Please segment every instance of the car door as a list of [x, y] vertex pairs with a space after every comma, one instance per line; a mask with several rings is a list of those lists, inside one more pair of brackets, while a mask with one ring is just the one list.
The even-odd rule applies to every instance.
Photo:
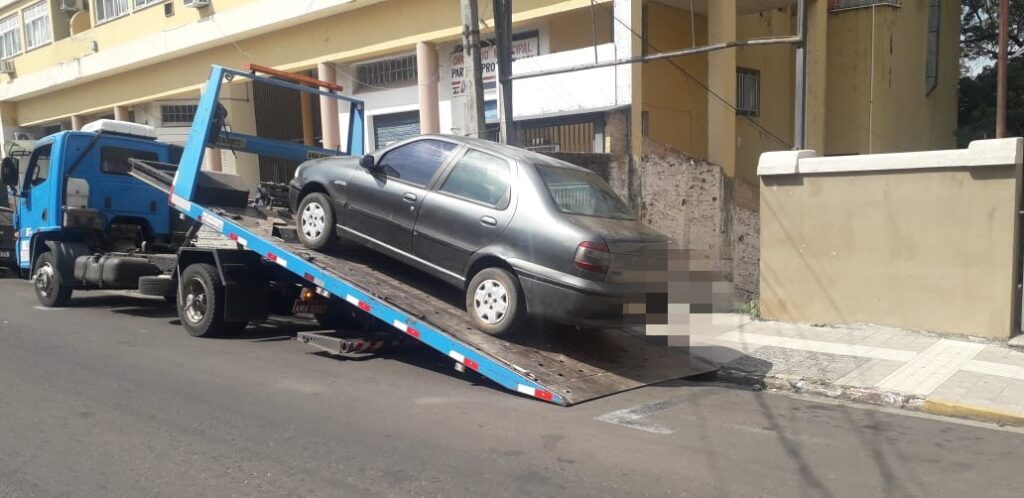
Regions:
[[463, 277], [465, 267], [471, 255], [494, 240], [508, 226], [515, 208], [514, 162], [470, 147], [455, 162], [450, 171], [436, 189], [428, 195], [421, 206], [414, 233], [414, 254], [418, 257]]
[[436, 139], [422, 139], [400, 145], [385, 152], [378, 160], [375, 169], [357, 171], [349, 182], [346, 211], [343, 228], [360, 236], [382, 243], [393, 249], [412, 253], [412, 232], [419, 208], [436, 176], [456, 148], [458, 144]]

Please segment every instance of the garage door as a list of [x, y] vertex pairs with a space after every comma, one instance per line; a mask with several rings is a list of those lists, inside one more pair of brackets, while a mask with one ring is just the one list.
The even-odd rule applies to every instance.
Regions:
[[385, 146], [420, 134], [420, 123], [418, 111], [406, 112], [373, 116], [373, 120], [375, 143], [375, 148], [378, 149]]

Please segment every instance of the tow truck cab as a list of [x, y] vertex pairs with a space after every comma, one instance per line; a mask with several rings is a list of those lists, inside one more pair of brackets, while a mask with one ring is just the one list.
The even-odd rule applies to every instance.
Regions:
[[16, 264], [22, 275], [31, 275], [41, 299], [59, 306], [68, 300], [72, 289], [104, 288], [109, 289], [133, 289], [138, 287], [140, 278], [168, 273], [158, 257], [140, 256], [166, 254], [171, 268], [181, 227], [168, 204], [166, 195], [129, 175], [131, 158], [177, 164], [181, 155], [181, 147], [157, 141], [153, 128], [140, 124], [102, 120], [87, 125], [82, 131], [62, 131], [39, 140], [18, 178], [6, 173], [2, 184], [15, 190], [13, 221]]

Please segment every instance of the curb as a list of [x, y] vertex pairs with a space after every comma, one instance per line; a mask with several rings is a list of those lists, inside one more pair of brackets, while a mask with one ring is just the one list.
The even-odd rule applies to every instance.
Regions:
[[924, 412], [936, 415], [964, 418], [1005, 425], [1011, 425], [1024, 426], [1024, 414], [1020, 414], [1001, 411], [975, 405], [964, 404], [939, 398], [931, 398], [926, 400], [920, 408]]
[[[786, 375], [768, 376], [727, 368], [721, 368], [716, 375], [717, 380], [728, 383], [752, 386], [756, 388], [784, 391], [874, 405], [912, 410], [922, 410], [926, 402], [925, 397], [910, 395], [868, 388], [846, 387], [818, 383], [795, 376]], [[1019, 423], [1024, 424], [1024, 417], [1021, 418]]]

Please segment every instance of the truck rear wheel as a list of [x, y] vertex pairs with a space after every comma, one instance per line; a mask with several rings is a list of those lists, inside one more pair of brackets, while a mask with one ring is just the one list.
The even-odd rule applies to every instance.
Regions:
[[62, 283], [61, 274], [52, 252], [47, 251], [39, 255], [35, 262], [32, 278], [37, 298], [44, 307], [65, 307], [70, 300], [73, 289]]
[[224, 317], [224, 288], [216, 268], [210, 264], [198, 263], [187, 267], [182, 274], [178, 289], [177, 306], [182, 324], [189, 334], [195, 337], [221, 337], [242, 332], [247, 324], [243, 322], [225, 322]]

